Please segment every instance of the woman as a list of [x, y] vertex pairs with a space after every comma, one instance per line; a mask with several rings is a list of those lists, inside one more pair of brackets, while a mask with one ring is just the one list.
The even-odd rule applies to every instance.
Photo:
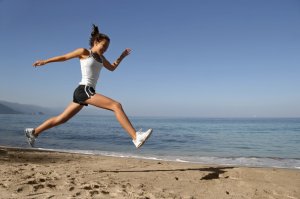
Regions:
[[113, 111], [118, 121], [131, 137], [134, 144], [137, 148], [141, 147], [151, 134], [152, 132], [152, 128], [145, 132], [136, 131], [126, 115], [120, 103], [114, 100], [95, 92], [96, 85], [102, 66], [111, 71], [115, 70], [124, 58], [130, 54], [131, 49], [125, 49], [119, 58], [112, 64], [104, 57], [104, 54], [108, 48], [110, 41], [108, 36], [99, 32], [98, 26], [93, 25], [93, 29], [91, 35], [89, 43], [91, 48], [89, 50], [84, 48], [79, 48], [71, 52], [61, 56], [57, 56], [46, 60], [38, 60], [32, 66], [37, 67], [53, 62], [59, 62], [68, 60], [74, 58], [79, 58], [81, 67], [82, 78], [78, 87], [74, 90], [73, 101], [68, 106], [60, 115], [50, 118], [36, 128], [27, 128], [24, 130], [29, 144], [33, 147], [36, 139], [39, 135], [39, 134], [48, 129], [66, 122], [81, 110], [84, 106], [91, 105], [101, 108]]

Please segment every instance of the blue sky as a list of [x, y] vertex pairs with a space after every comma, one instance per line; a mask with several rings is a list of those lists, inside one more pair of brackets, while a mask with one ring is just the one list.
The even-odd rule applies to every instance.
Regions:
[[[80, 80], [80, 65], [77, 59], [59, 63], [53, 63], [37, 69], [31, 67], [34, 61], [66, 53], [80, 47], [88, 48], [88, 41], [92, 23], [99, 25], [100, 30], [110, 36], [111, 44], [105, 55], [112, 63], [125, 48], [132, 48], [132, 54], [124, 60], [116, 71], [112, 72], [103, 69], [97, 87], [97, 92], [121, 102], [128, 115], [211, 117], [300, 117], [300, 0], [294, 0], [192, 0], [188, 1], [166, 0], [141, 1], [137, 0], [78, 1], [44, 0], [39, 1], [29, 0], [0, 0], [0, 38], [1, 48], [0, 99], [14, 102], [52, 107], [65, 107], [72, 99], [73, 92]], [[103, 109], [100, 113], [106, 113]]]

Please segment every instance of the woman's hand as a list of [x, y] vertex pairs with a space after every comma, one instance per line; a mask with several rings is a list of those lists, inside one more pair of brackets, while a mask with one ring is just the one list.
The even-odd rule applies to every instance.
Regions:
[[36, 61], [33, 65], [34, 67], [41, 66], [46, 64], [46, 61], [44, 60], [40, 60]]
[[127, 56], [131, 53], [131, 49], [127, 48], [126, 48], [121, 55], [121, 58], [125, 58]]

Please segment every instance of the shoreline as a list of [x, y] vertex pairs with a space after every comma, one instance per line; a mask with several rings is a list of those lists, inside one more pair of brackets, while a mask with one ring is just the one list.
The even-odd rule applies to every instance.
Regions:
[[[289, 158], [267, 157], [221, 157], [207, 157], [209, 156], [197, 157], [199, 159], [194, 162], [193, 158], [188, 158], [181, 156], [166, 156], [146, 155], [140, 155], [127, 153], [113, 152], [108, 151], [86, 150], [59, 149], [35, 148], [24, 148], [20, 147], [4, 146], [0, 145], [0, 149], [8, 150], [13, 151], [21, 151], [44, 152], [53, 152], [74, 154], [89, 155], [110, 157], [121, 158], [129, 158], [147, 160], [151, 160], [173, 162], [178, 162], [196, 164], [200, 164], [204, 166], [216, 165], [231, 166], [238, 167], [261, 168], [268, 168], [289, 169], [293, 169], [300, 170], [300, 158]], [[292, 163], [288, 161], [295, 161]], [[294, 162], [297, 161], [297, 163]], [[290, 165], [293, 164], [293, 166]]]
[[27, 149], [0, 146], [0, 174], [2, 177], [0, 184], [0, 189], [1, 197], [6, 198], [89, 198], [209, 198], [281, 198], [300, 198], [300, 171], [296, 169], [266, 168], [216, 165], [206, 165], [194, 163], [174, 162], [169, 161], [114, 157], [97, 155], [91, 155], [31, 149]]

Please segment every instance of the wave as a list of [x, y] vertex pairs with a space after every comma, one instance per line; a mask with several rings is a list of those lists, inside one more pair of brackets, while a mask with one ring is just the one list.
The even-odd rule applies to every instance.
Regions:
[[147, 154], [149, 155], [139, 155], [127, 153], [123, 153], [107, 151], [91, 150], [75, 150], [63, 149], [59, 149], [37, 148], [40, 150], [46, 150], [51, 151], [73, 153], [91, 155], [100, 155], [113, 157], [128, 158], [132, 158], [152, 160], [167, 161], [182, 162], [191, 163], [195, 163], [207, 165], [217, 164], [220, 165], [243, 166], [250, 167], [264, 167], [281, 168], [285, 168], [300, 169], [300, 159], [283, 158], [263, 157], [223, 157], [191, 156], [185, 157], [187, 156], [162, 156]]

